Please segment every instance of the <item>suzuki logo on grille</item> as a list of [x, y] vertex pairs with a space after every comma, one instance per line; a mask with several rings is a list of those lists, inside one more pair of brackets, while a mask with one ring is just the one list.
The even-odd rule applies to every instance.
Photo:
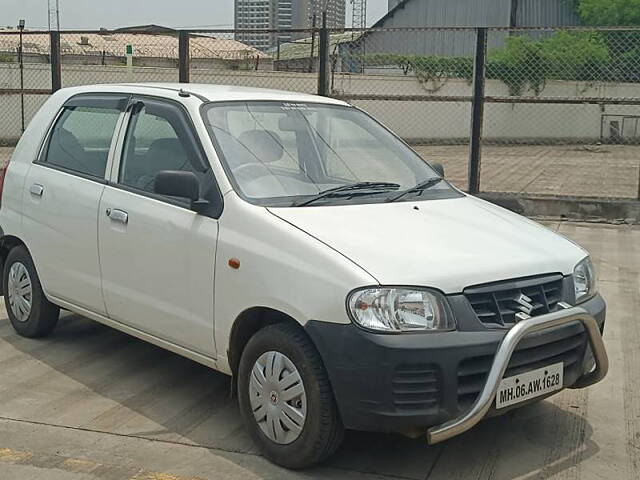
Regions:
[[517, 303], [516, 308], [525, 314], [530, 315], [534, 309], [533, 300], [529, 297], [521, 293], [518, 297], [513, 300]]

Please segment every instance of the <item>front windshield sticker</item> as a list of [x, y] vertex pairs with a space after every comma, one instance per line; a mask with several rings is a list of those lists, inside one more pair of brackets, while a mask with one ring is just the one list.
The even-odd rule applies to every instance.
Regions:
[[281, 107], [282, 110], [293, 111], [293, 110], [298, 111], [302, 110], [305, 111], [311, 110], [307, 104], [297, 103], [283, 103]]

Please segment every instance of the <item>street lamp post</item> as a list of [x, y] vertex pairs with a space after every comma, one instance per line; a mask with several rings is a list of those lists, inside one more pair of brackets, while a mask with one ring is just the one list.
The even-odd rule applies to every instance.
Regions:
[[19, 62], [20, 78], [21, 112], [21, 128], [23, 133], [25, 130], [25, 117], [24, 94], [24, 69], [23, 46], [23, 33], [25, 26], [25, 20], [21, 19], [18, 26], [19, 32]]

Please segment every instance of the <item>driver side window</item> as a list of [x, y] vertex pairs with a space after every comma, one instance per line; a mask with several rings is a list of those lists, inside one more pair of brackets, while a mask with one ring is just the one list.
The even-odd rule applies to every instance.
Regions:
[[171, 106], [164, 106], [155, 110], [149, 102], [145, 102], [132, 117], [126, 137], [119, 177], [120, 184], [153, 193], [155, 178], [158, 173], [165, 170], [180, 171], [189, 171], [197, 174], [202, 171], [193, 167], [194, 156], [188, 136], [180, 123], [180, 115], [175, 112]]

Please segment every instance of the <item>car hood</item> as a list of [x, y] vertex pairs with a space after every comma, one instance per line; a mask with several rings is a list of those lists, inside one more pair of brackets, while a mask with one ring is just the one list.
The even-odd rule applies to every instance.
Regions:
[[418, 285], [436, 288], [446, 293], [460, 293], [465, 287], [496, 281], [548, 273], [571, 274], [575, 265], [588, 254], [574, 243], [534, 222], [477, 198], [466, 196], [462, 198], [376, 204], [268, 208], [274, 215], [304, 231], [350, 259], [374, 277], [379, 284], [396, 285]]

